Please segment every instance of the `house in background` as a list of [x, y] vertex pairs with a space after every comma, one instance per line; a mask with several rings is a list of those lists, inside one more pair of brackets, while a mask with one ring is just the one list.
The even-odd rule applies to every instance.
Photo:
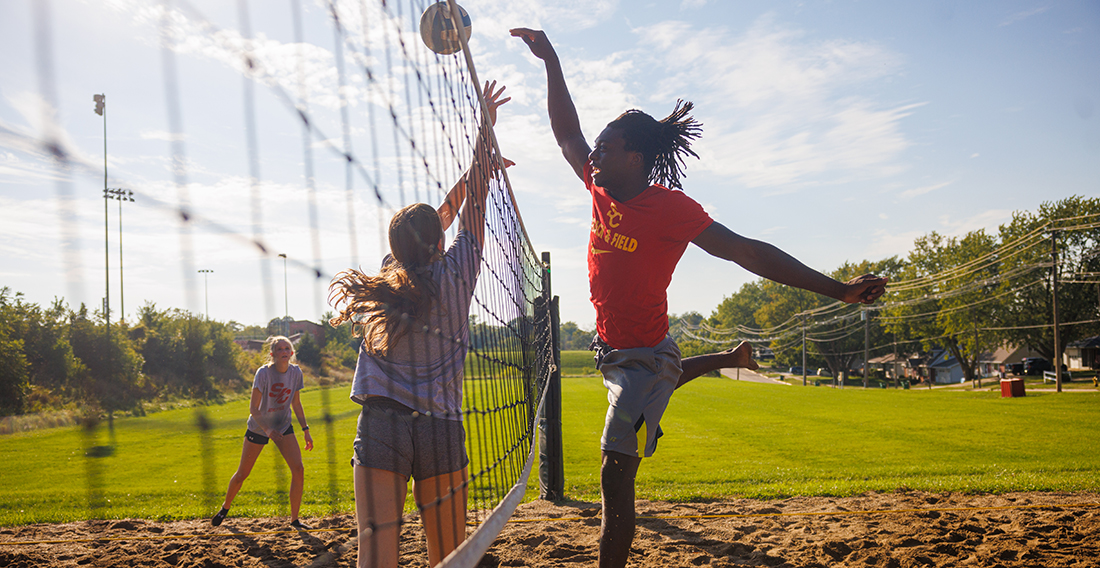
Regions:
[[1003, 366], [1006, 373], [1010, 375], [1014, 374], [1018, 375], [1023, 373], [1021, 372], [1013, 373], [1011, 369], [1011, 365], [1018, 364], [1022, 368], [1023, 361], [1028, 358], [1041, 356], [1038, 352], [1028, 347], [1018, 347], [1006, 344], [997, 350], [1005, 352], [1001, 360]]
[[1070, 369], [1096, 369], [1100, 368], [1100, 336], [1094, 336], [1069, 343], [1066, 347], [1064, 357], [1069, 360], [1067, 364]]
[[879, 370], [884, 371], [884, 376], [888, 379], [903, 379], [913, 377], [913, 370], [911, 367], [911, 361], [920, 356], [916, 354], [909, 355], [889, 353], [878, 357], [871, 358], [869, 361], [869, 367], [872, 372]]
[[299, 342], [303, 333], [308, 333], [313, 336], [314, 342], [319, 346], [324, 344], [325, 335], [323, 326], [308, 320], [296, 320], [289, 323], [289, 337], [295, 345]]
[[[946, 349], [934, 349], [926, 364], [927, 374], [935, 384], [952, 384], [965, 382], [965, 375], [959, 361]], [[1005, 362], [1005, 357], [1012, 355], [1013, 351], [1006, 348], [999, 348], [993, 351], [986, 351], [979, 354], [975, 373], [978, 378], [998, 377], [1001, 369]]]
[[[316, 323], [306, 320], [294, 320], [289, 322], [289, 333], [288, 337], [293, 345], [297, 346], [305, 334], [310, 334], [317, 345], [322, 345], [324, 341], [324, 327]], [[237, 345], [245, 350], [257, 352], [262, 351], [266, 338], [240, 338], [233, 340]]]

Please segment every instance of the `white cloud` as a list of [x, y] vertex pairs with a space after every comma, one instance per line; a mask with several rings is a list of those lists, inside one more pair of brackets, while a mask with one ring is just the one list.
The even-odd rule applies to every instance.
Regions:
[[999, 25], [1001, 27], [1009, 26], [1017, 22], [1022, 21], [1043, 13], [1049, 10], [1050, 6], [1042, 6], [1039, 7], [1014, 13], [1005, 18]]
[[187, 137], [185, 133], [172, 133], [167, 131], [157, 130], [153, 130], [149, 131], [142, 131], [139, 135], [140, 138], [146, 140], [177, 141], [185, 141]]
[[954, 183], [953, 181], [948, 181], [935, 184], [924, 186], [903, 191], [899, 194], [899, 198], [904, 199], [909, 199], [929, 193], [948, 186]]
[[[789, 191], [810, 180], [880, 177], [896, 173], [904, 167], [897, 159], [910, 144], [899, 124], [922, 103], [899, 104], [879, 102], [860, 93], [864, 84], [900, 72], [901, 58], [873, 43], [834, 39], [814, 41], [798, 30], [789, 29], [764, 16], [738, 36], [723, 28], [700, 28], [684, 22], [666, 22], [634, 31], [657, 56], [652, 63], [670, 74], [657, 85], [651, 99], [666, 105], [679, 96], [697, 103], [696, 116], [702, 120], [707, 131], [697, 146], [702, 160], [699, 167], [733, 179], [749, 187], [771, 187]], [[639, 68], [651, 62], [635, 61]]]
[[874, 233], [872, 241], [865, 251], [865, 258], [886, 258], [892, 256], [906, 257], [912, 248], [916, 239], [927, 234], [923, 231], [891, 232], [879, 230]]
[[1014, 211], [1006, 209], [992, 209], [979, 212], [969, 217], [961, 218], [956, 218], [949, 214], [940, 217], [939, 222], [941, 227], [940, 232], [948, 236], [962, 236], [973, 231], [984, 230], [988, 233], [995, 234], [999, 233], [999, 226], [1011, 220]]

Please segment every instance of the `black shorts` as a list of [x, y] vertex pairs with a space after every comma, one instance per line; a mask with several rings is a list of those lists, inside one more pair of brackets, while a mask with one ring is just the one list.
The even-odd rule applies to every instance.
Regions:
[[[269, 442], [269, 437], [246, 429], [245, 439], [250, 442], [260, 445], [265, 445]], [[294, 430], [293, 425], [291, 425], [281, 434], [286, 435], [294, 435]]]

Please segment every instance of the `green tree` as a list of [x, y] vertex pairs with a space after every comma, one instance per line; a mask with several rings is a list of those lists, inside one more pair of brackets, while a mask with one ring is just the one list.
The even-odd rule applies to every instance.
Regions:
[[141, 371], [143, 363], [142, 357], [136, 352], [130, 339], [120, 331], [121, 327], [108, 327], [102, 320], [99, 324], [90, 316], [85, 306], [81, 305], [79, 309], [70, 313], [69, 340], [75, 355], [85, 367], [81, 383], [86, 402], [95, 404], [110, 415], [118, 411], [140, 411], [140, 402], [148, 396], [145, 378]]
[[76, 358], [68, 341], [67, 309], [61, 300], [55, 300], [48, 309], [42, 309], [37, 305], [25, 302], [21, 293], [12, 294], [7, 287], [0, 289], [0, 325], [6, 326], [9, 337], [22, 341], [22, 354], [27, 364], [28, 383], [64, 398], [72, 398], [77, 385], [76, 378], [80, 372], [80, 362]]
[[23, 353], [23, 341], [19, 339], [11, 339], [3, 321], [0, 321], [0, 416], [5, 416], [22, 413], [25, 399], [29, 386], [29, 366]]
[[[760, 284], [760, 306], [754, 315], [763, 337], [770, 342], [770, 346], [776, 357], [776, 363], [781, 366], [802, 366], [802, 327], [807, 326], [807, 337], [810, 337], [809, 326], [815, 322], [809, 315], [815, 310], [821, 309], [835, 301], [811, 292], [761, 279]], [[813, 366], [818, 362], [812, 341], [807, 341], [807, 366]]]
[[[875, 318], [876, 310], [862, 305], [850, 305], [833, 301], [825, 304], [820, 313], [810, 315], [807, 319], [814, 322], [812, 331], [808, 330], [807, 338], [810, 345], [807, 349], [826, 363], [835, 377], [845, 377], [855, 361], [863, 361], [866, 349], [880, 347], [888, 343], [886, 332], [879, 319]], [[903, 264], [896, 256], [874, 262], [846, 263], [828, 275], [834, 279], [845, 282], [864, 274], [874, 274], [893, 279], [899, 274]], [[864, 360], [863, 387], [867, 387], [870, 373], [869, 364]], [[828, 301], [828, 298], [819, 297], [819, 301]], [[873, 350], [868, 357], [876, 355]]]
[[336, 315], [331, 310], [322, 315], [322, 324], [324, 331], [324, 347], [336, 342], [349, 348], [353, 351], [357, 352], [362, 339], [354, 336], [354, 328], [350, 322], [345, 322], [336, 327], [331, 326], [330, 321]]
[[1086, 322], [1081, 324], [1060, 326], [1060, 352], [1071, 342], [1100, 334], [1100, 326], [1093, 322], [1097, 317], [1097, 289], [1094, 284], [1100, 271], [1100, 230], [1097, 226], [1097, 217], [1100, 213], [1100, 199], [1076, 196], [1042, 204], [1037, 212], [1015, 212], [1012, 221], [1000, 227], [1000, 238], [1004, 248], [1002, 255], [1003, 270], [1009, 277], [1001, 285], [997, 293], [1012, 295], [1001, 316], [1000, 326], [1012, 328], [1001, 333], [1003, 339], [1013, 344], [1032, 348], [1051, 361], [1060, 360], [1062, 353], [1053, 353], [1053, 290], [1050, 275], [1052, 255], [1052, 231], [1056, 231], [1059, 273], [1058, 308], [1060, 322]]
[[203, 318], [179, 309], [158, 310], [154, 303], [148, 303], [139, 309], [139, 319], [129, 333], [145, 359], [144, 371], [153, 381], [157, 393], [162, 396], [186, 396], [204, 399], [217, 399], [222, 391], [237, 391], [247, 386], [245, 377], [252, 371], [242, 366], [239, 347], [233, 341], [234, 333], [227, 324]]
[[998, 250], [996, 239], [982, 231], [973, 231], [960, 238], [948, 237], [934, 232], [916, 239], [901, 280], [891, 290], [890, 306], [884, 310], [883, 318], [889, 331], [904, 339], [920, 341], [926, 351], [937, 345], [946, 348], [959, 363], [966, 380], [976, 381], [980, 354], [996, 346], [996, 338], [982, 329], [997, 326], [1007, 300], [996, 295], [1001, 267], [996, 254]]
[[321, 350], [311, 333], [304, 333], [296, 346], [296, 358], [301, 362], [314, 367], [319, 367], [321, 363]]

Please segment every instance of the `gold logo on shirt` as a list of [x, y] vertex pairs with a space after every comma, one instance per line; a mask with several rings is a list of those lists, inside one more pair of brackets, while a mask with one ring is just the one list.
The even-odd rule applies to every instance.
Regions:
[[610, 209], [607, 214], [608, 220], [608, 226], [615, 228], [619, 226], [618, 220], [622, 218], [622, 214], [617, 211], [616, 205], [613, 201], [610, 205]]
[[[612, 248], [627, 252], [634, 252], [638, 246], [637, 240], [626, 235], [612, 231], [611, 229], [619, 226], [619, 221], [623, 215], [617, 211], [614, 204], [611, 204], [611, 211], [607, 212], [608, 221], [607, 225], [601, 222], [601, 216], [593, 215], [591, 229], [592, 237], [591, 241], [597, 242], [601, 241]], [[592, 243], [590, 251], [592, 255], [614, 252], [614, 250], [597, 249]]]

